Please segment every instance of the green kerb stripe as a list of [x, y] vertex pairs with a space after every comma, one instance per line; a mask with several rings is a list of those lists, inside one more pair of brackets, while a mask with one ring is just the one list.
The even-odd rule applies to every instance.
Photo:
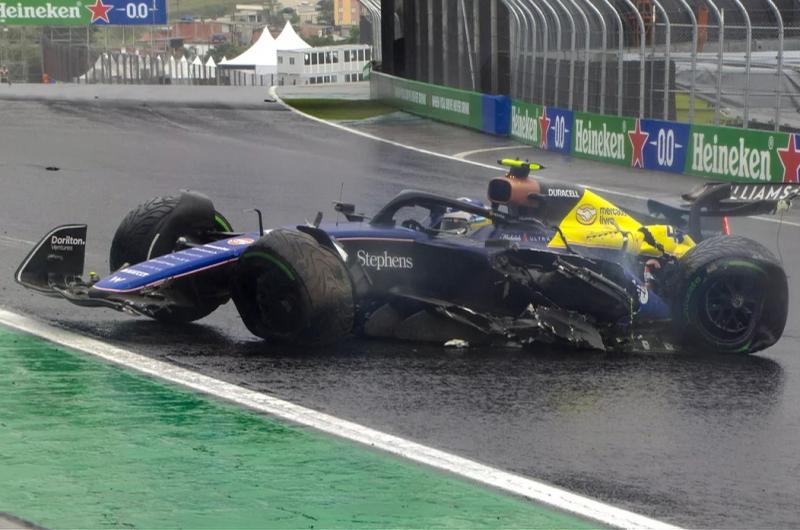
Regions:
[[588, 528], [596, 525], [364, 447], [281, 422], [141, 376], [33, 338], [0, 329], [0, 457], [3, 479], [0, 483], [0, 510], [43, 526], [53, 528], [432, 528]]

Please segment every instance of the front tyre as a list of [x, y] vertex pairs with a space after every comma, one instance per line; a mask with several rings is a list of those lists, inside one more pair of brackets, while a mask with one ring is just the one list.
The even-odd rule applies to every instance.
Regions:
[[686, 348], [701, 351], [752, 353], [766, 348], [778, 341], [784, 329], [788, 313], [788, 285], [785, 273], [776, 258], [762, 244], [740, 236], [717, 236], [703, 241], [684, 255], [679, 264], [679, 297], [676, 302], [675, 324]]
[[[232, 232], [231, 224], [219, 213], [215, 211], [211, 200], [197, 192], [185, 192], [178, 196], [165, 196], [153, 198], [130, 211], [122, 221], [116, 231], [111, 246], [109, 260], [111, 272], [173, 252], [177, 249], [178, 239], [182, 237], [196, 243], [206, 243], [210, 232]], [[227, 286], [221, 277], [206, 275], [201, 279], [194, 276], [172, 282], [171, 286], [164, 288], [177, 303], [170, 307], [166, 307], [151, 315], [157, 320], [167, 323], [188, 323], [205, 317], [228, 300]]]
[[248, 248], [240, 258], [233, 275], [232, 297], [246, 327], [255, 335], [267, 340], [287, 343], [308, 344], [327, 344], [343, 338], [352, 331], [355, 313], [352, 284], [346, 267], [334, 253], [318, 244], [311, 236], [292, 230], [278, 229], [270, 232]]

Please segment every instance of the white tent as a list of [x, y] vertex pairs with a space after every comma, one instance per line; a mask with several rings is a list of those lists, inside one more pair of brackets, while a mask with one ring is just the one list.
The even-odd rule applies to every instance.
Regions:
[[206, 61], [205, 66], [210, 69], [215, 69], [217, 65], [216, 64], [212, 56], [209, 56], [209, 59]]
[[311, 48], [295, 31], [290, 22], [288, 20], [285, 26], [276, 40], [277, 50], [299, 50]]
[[277, 49], [276, 42], [268, 28], [265, 27], [260, 37], [253, 45], [240, 55], [223, 63], [228, 67], [245, 67], [254, 69], [258, 67], [271, 67], [273, 68], [277, 66]]
[[223, 57], [219, 64], [222, 65], [227, 64], [228, 62], [228, 60], [226, 56], [223, 56]]

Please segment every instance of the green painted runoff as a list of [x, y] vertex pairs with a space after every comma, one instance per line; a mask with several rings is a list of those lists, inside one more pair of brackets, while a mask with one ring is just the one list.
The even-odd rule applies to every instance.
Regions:
[[589, 528], [597, 525], [383, 453], [307, 429], [291, 425], [136, 374], [29, 336], [0, 329], [0, 511], [48, 528], [557, 528]]

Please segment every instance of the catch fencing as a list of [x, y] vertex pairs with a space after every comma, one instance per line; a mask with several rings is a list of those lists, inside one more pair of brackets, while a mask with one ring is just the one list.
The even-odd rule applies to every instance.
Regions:
[[519, 101], [592, 113], [777, 130], [800, 130], [800, 8], [797, 1], [767, 0], [702, 0], [690, 3], [686, 0], [501, 0], [510, 15], [511, 97]]

